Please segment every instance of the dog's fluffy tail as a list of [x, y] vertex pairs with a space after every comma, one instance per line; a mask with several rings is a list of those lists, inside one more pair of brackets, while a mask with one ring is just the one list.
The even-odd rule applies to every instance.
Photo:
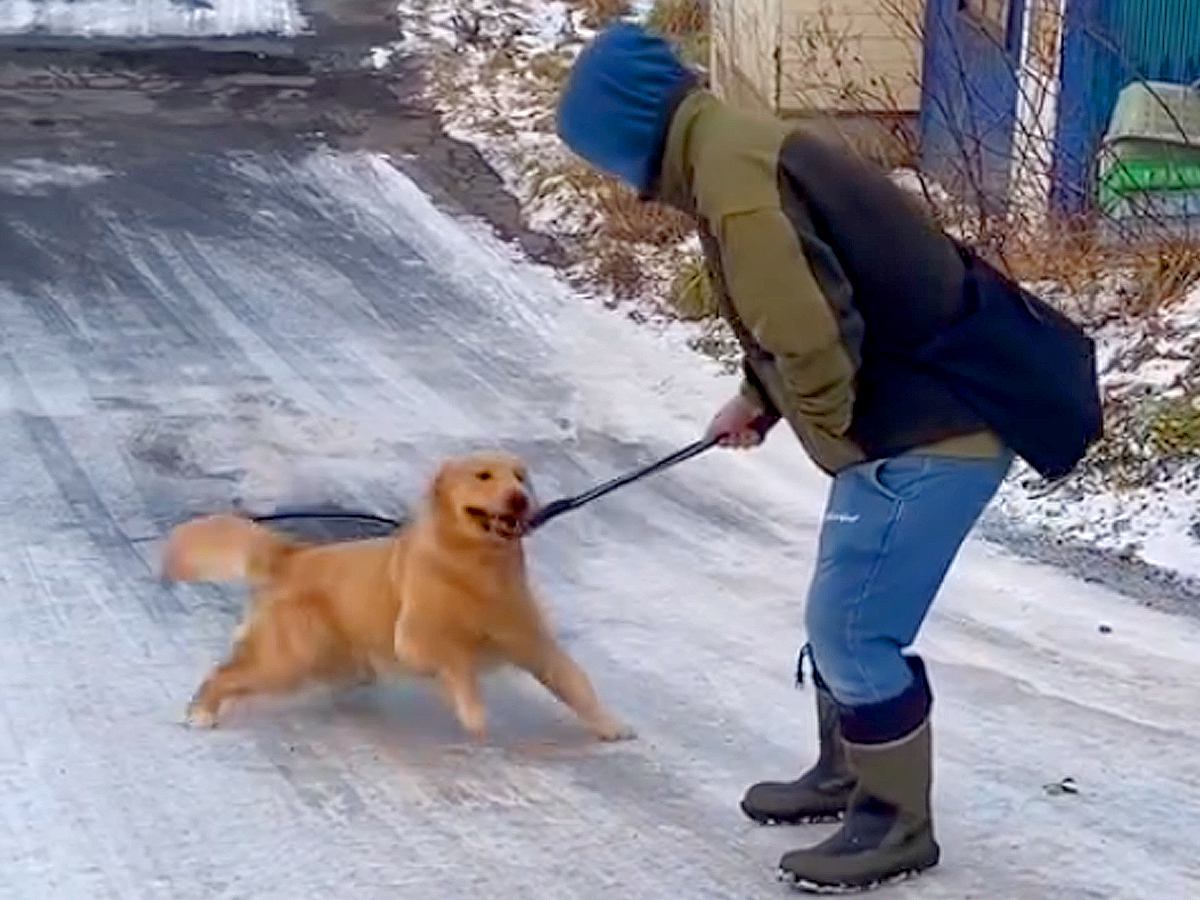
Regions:
[[217, 515], [193, 520], [175, 528], [168, 539], [163, 561], [163, 575], [167, 580], [191, 582], [246, 582], [258, 584], [270, 581], [278, 571], [281, 565], [300, 545], [287, 540], [251, 520], [233, 515]]

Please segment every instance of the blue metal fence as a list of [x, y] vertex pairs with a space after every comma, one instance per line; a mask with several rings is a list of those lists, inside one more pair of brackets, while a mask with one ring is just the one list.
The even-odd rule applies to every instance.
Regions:
[[[1097, 151], [1120, 89], [1137, 78], [1189, 82], [1200, 79], [1200, 0], [1067, 0], [1063, 39], [1062, 76], [1055, 140], [1052, 206], [1059, 211], [1077, 212], [1092, 204]], [[991, 207], [1002, 207], [1006, 198], [1018, 90], [1016, 76], [1025, 0], [1012, 0], [1008, 24], [1001, 29], [983, 27], [965, 7], [964, 0], [931, 0], [927, 4], [921, 125], [923, 166], [954, 189], [983, 187]]]

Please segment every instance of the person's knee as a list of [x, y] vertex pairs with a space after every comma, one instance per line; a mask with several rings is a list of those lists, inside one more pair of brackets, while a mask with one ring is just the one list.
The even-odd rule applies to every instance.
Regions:
[[805, 613], [805, 624], [810, 652], [817, 683], [827, 687], [839, 702], [849, 702], [849, 697], [859, 695], [863, 689], [859, 658], [860, 648], [850, 621], [851, 609], [841, 604], [832, 603], [814, 592], [809, 598]]
[[898, 645], [881, 640], [876, 647], [855, 647], [853, 652], [837, 642], [824, 644], [810, 636], [808, 647], [816, 683], [832, 695], [837, 704], [843, 735], [855, 743], [881, 743], [897, 739], [909, 733], [928, 717], [932, 697], [923, 662], [915, 655], [905, 656]]
[[911, 684], [912, 676], [902, 654], [902, 647], [893, 640], [882, 637], [865, 638], [846, 622], [830, 616], [811, 612], [807, 615], [809, 647], [814, 670], [819, 683], [823, 684], [841, 705], [856, 706], [880, 702], [902, 694]]

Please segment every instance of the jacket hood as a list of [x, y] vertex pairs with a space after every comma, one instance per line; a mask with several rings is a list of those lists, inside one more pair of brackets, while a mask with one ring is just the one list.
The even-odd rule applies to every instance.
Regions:
[[572, 151], [597, 168], [622, 180], [645, 197], [654, 193], [672, 115], [679, 102], [697, 82], [697, 76], [681, 62], [668, 42], [638, 26], [622, 22], [607, 29], [582, 51], [574, 65], [558, 106], [557, 133]]

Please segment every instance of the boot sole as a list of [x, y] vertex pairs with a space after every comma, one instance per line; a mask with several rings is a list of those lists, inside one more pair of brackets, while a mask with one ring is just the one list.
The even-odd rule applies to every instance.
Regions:
[[743, 803], [740, 807], [745, 816], [757, 824], [768, 827], [836, 823], [842, 821], [844, 817], [844, 812], [787, 817], [771, 816], [760, 814], [746, 807]]
[[777, 879], [800, 892], [818, 895], [843, 895], [863, 893], [916, 878], [936, 865], [936, 862], [928, 865], [910, 868], [880, 879], [860, 884], [847, 883], [837, 884], [829, 884], [814, 882], [797, 876], [783, 869], [778, 870]]

